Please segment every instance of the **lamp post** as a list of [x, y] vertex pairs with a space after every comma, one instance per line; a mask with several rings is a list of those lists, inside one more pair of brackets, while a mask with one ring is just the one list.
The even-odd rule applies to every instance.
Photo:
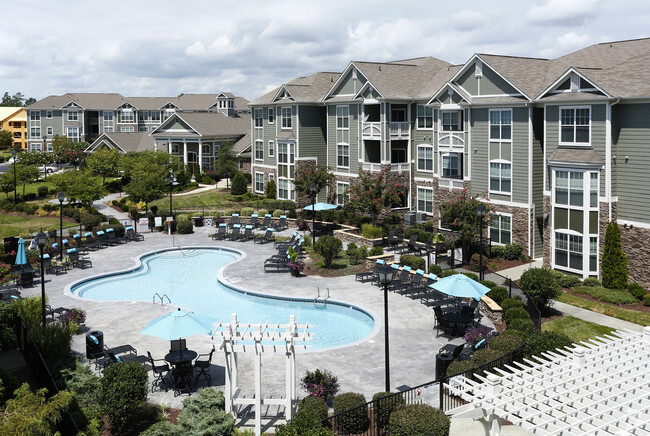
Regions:
[[484, 205], [482, 204], [477, 207], [477, 213], [479, 218], [480, 224], [480, 239], [479, 246], [480, 244], [479, 253], [479, 279], [482, 280], [484, 275], [483, 272], [483, 220], [486, 215], [487, 211]]
[[378, 271], [379, 278], [379, 282], [384, 285], [384, 299], [385, 343], [385, 392], [390, 392], [390, 381], [389, 348], [389, 335], [388, 312], [388, 288], [393, 279], [394, 269], [388, 265], [384, 265], [384, 267]]
[[43, 251], [47, 241], [47, 236], [42, 230], [36, 235], [35, 239], [40, 251], [40, 278], [41, 282], [42, 304], [42, 324], [44, 330], [46, 326], [46, 311], [45, 288], [45, 280], [44, 261], [43, 257], [44, 255]]
[[63, 208], [63, 204], [65, 197], [65, 195], [63, 191], [59, 191], [58, 194], [58, 198], [60, 205], [60, 245], [61, 243], [60, 250], [60, 259], [59, 259], [62, 263], [63, 259], [63, 245], [62, 241], [63, 239], [62, 226]]
[[14, 204], [17, 204], [17, 192], [16, 171], [16, 167], [17, 151], [14, 149], [12, 149], [13, 164], [13, 168], [14, 188]]
[[169, 233], [171, 236], [171, 224], [173, 220], [173, 216], [172, 212], [173, 208], [172, 199], [174, 180], [175, 181], [174, 177], [172, 173], [170, 173], [170, 174], [166, 180], [166, 181], [169, 185], [170, 189], [169, 195], [170, 199], [170, 220], [168, 220]]
[[[42, 136], [43, 144], [42, 151], [45, 152], [46, 150], [46, 146], [47, 136], [45, 135]], [[46, 180], [48, 174], [47, 167], [48, 165], [44, 163], [43, 165], [44, 173], [44, 177]]]
[[313, 241], [311, 242], [315, 243], [316, 242], [315, 229], [315, 210], [314, 208], [317, 189], [316, 185], [312, 182], [309, 187], [310, 193], [311, 191], [312, 209], [312, 235]]

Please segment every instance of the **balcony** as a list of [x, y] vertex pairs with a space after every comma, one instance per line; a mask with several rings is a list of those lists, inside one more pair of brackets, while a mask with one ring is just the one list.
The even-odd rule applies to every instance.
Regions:
[[381, 122], [362, 122], [362, 135], [363, 139], [374, 140], [381, 140]]
[[465, 132], [459, 131], [440, 131], [438, 134], [438, 143], [440, 146], [457, 147], [464, 147], [465, 143]]
[[408, 139], [410, 136], [410, 122], [390, 122], [390, 135], [391, 139]]
[[381, 163], [364, 162], [363, 161], [362, 168], [364, 171], [375, 172], [380, 172], [381, 170]]
[[410, 163], [406, 162], [401, 162], [403, 163], [391, 163], [390, 166], [390, 171], [392, 172], [396, 172], [400, 173], [405, 172], [409, 172], [410, 170]]
[[448, 188], [449, 190], [456, 189], [463, 189], [463, 180], [459, 179], [449, 179], [441, 178], [439, 182], [439, 187], [442, 188]]

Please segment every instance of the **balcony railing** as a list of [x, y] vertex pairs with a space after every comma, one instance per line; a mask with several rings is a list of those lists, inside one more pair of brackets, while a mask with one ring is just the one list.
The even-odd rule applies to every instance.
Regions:
[[379, 163], [363, 162], [363, 163], [362, 167], [364, 171], [376, 172], [380, 172], [381, 170], [381, 164]]
[[410, 135], [410, 122], [390, 122], [390, 133], [391, 139], [407, 139]]
[[465, 143], [465, 132], [457, 131], [441, 131], [438, 135], [438, 144], [441, 146], [452, 146], [450, 147], [458, 146], [462, 147]]
[[372, 139], [381, 140], [381, 122], [362, 122], [362, 135], [364, 139]]
[[406, 162], [404, 163], [391, 163], [391, 164], [390, 168], [391, 172], [400, 172], [398, 173], [406, 172], [410, 171], [410, 164]]
[[442, 188], [457, 189], [463, 189], [463, 180], [459, 179], [447, 179], [441, 178], [439, 182], [439, 186]]

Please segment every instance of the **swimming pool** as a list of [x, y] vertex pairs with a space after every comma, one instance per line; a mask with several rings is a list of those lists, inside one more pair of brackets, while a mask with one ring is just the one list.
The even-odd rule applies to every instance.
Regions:
[[372, 333], [376, 322], [366, 310], [345, 303], [329, 301], [323, 306], [314, 304], [313, 300], [283, 297], [242, 290], [224, 284], [218, 280], [218, 271], [241, 257], [239, 252], [223, 248], [192, 248], [188, 249], [170, 249], [142, 255], [139, 266], [130, 270], [87, 278], [71, 286], [70, 290], [74, 296], [86, 299], [102, 301], [151, 301], [155, 294], [168, 296], [172, 304], [228, 322], [232, 313], [236, 313], [239, 321], [256, 323], [263, 322], [287, 324], [292, 313], [300, 325], [307, 323], [315, 326], [310, 330], [315, 337], [307, 343], [314, 350], [347, 345], [361, 341]]

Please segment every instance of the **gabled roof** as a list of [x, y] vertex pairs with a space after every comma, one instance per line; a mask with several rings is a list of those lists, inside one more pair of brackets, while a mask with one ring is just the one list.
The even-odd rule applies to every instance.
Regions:
[[549, 60], [536, 58], [507, 56], [484, 54], [477, 54], [479, 59], [496, 73], [518, 90], [524, 94], [528, 99], [532, 99], [539, 94], [540, 90], [547, 85], [546, 78], [546, 72], [549, 66]]
[[245, 114], [238, 117], [230, 117], [220, 113], [197, 112], [177, 113], [171, 116], [151, 132], [151, 135], [160, 134], [164, 136], [165, 129], [177, 120], [180, 120], [189, 126], [195, 131], [198, 136], [205, 137], [231, 137], [242, 136], [249, 132], [250, 128], [250, 115]]
[[318, 72], [309, 76], [297, 78], [289, 82], [278, 87], [249, 103], [250, 106], [266, 105], [285, 102], [287, 100], [278, 100], [278, 96], [285, 90], [293, 98], [292, 103], [320, 103], [323, 97], [340, 76], [340, 73], [328, 72]]
[[92, 152], [99, 148], [103, 144], [110, 148], [115, 149], [123, 153], [132, 152], [137, 152], [154, 149], [154, 143], [153, 138], [149, 136], [149, 132], [131, 132], [127, 133], [119, 132], [104, 132], [84, 151]]
[[[21, 107], [0, 107], [0, 121], [2, 121], [16, 114], [22, 110], [24, 109]], [[26, 119], [26, 114], [24, 117], [25, 121]]]

